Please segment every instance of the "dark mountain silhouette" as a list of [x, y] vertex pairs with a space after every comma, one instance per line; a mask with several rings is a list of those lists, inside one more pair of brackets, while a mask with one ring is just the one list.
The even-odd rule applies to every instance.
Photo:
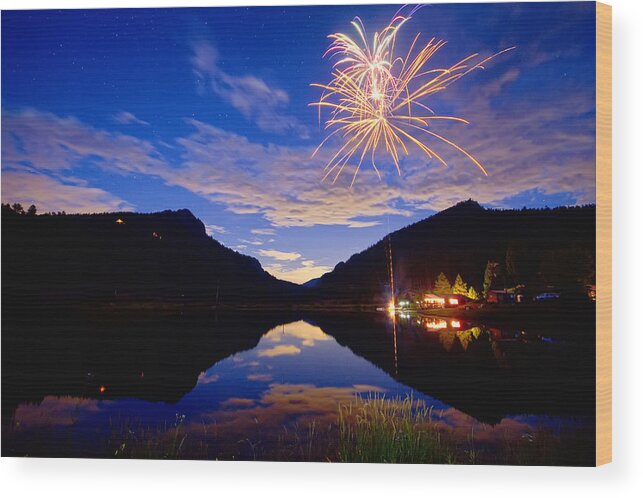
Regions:
[[485, 268], [489, 260], [498, 263], [493, 286], [500, 288], [524, 283], [531, 293], [554, 289], [571, 294], [583, 292], [586, 284], [595, 283], [595, 206], [543, 209], [501, 210], [486, 209], [470, 199], [391, 234], [366, 250], [341, 263], [314, 283], [312, 290], [319, 300], [362, 303], [382, 303], [390, 298], [388, 250], [390, 243], [395, 279], [395, 290], [398, 295], [408, 291], [430, 289], [439, 274], [444, 272], [452, 284], [458, 274], [478, 291], [482, 289]]
[[52, 304], [62, 301], [110, 301], [165, 300], [175, 302], [203, 303], [220, 305], [257, 304], [288, 301], [298, 289], [296, 285], [279, 280], [264, 271], [257, 260], [229, 249], [207, 235], [203, 224], [187, 209], [148, 214], [118, 213], [83, 215], [49, 215], [31, 216], [16, 213], [6, 206], [2, 208], [2, 296], [6, 303], [26, 303], [36, 301]]
[[392, 253], [396, 294], [429, 290], [441, 271], [453, 282], [458, 274], [480, 293], [487, 262], [496, 262], [493, 287], [501, 288], [523, 283], [530, 294], [555, 289], [569, 295], [582, 293], [586, 284], [595, 283], [595, 206], [546, 209], [491, 210], [469, 200], [393, 233], [364, 251], [339, 264], [330, 272], [301, 286], [278, 280], [263, 270], [257, 260], [229, 249], [207, 235], [203, 224], [187, 209], [148, 214], [118, 213], [86, 215], [39, 215], [19, 214], [7, 205], [2, 208], [2, 230], [3, 298], [8, 305], [38, 301], [51, 305], [61, 301], [89, 301], [130, 302], [153, 300], [222, 306], [287, 306], [299, 304], [332, 305], [378, 305], [390, 299], [389, 246]]

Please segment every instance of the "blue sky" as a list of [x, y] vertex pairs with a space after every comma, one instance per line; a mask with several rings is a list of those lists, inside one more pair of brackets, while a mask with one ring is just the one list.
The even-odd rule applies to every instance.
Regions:
[[124, 209], [146, 212], [187, 207], [207, 225], [209, 233], [229, 247], [258, 258], [266, 269], [281, 278], [302, 282], [317, 276], [396, 229], [426, 217], [458, 201], [472, 197], [490, 208], [595, 203], [594, 6], [591, 2], [534, 4], [445, 4], [425, 6], [403, 27], [397, 46], [405, 46], [419, 32], [424, 43], [434, 36], [449, 41], [431, 63], [440, 68], [478, 51], [485, 56], [511, 46], [517, 47], [438, 94], [429, 104], [440, 114], [455, 113], [471, 122], [444, 125], [439, 131], [471, 152], [490, 172], [486, 178], [456, 150], [442, 150], [448, 167], [429, 161], [414, 149], [402, 161], [402, 176], [382, 158], [382, 181], [366, 167], [351, 190], [349, 173], [335, 183], [321, 182], [324, 156], [311, 158], [312, 151], [326, 135], [318, 123], [316, 110], [308, 105], [320, 96], [310, 83], [328, 81], [332, 62], [322, 59], [331, 32], [351, 32], [350, 21], [358, 14], [370, 34], [386, 25], [398, 6], [330, 6], [326, 7], [24, 11], [2, 11], [2, 202], [35, 203], [41, 211], [96, 212]]

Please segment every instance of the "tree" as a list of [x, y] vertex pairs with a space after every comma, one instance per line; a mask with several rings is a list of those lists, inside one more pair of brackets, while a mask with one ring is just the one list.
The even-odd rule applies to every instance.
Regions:
[[31, 216], [35, 216], [37, 212], [37, 209], [35, 205], [33, 203], [28, 209], [26, 213], [27, 215]]
[[24, 214], [24, 210], [21, 204], [19, 203], [14, 203], [12, 206], [13, 211], [19, 214]]
[[434, 292], [440, 294], [452, 294], [452, 287], [450, 282], [446, 276], [442, 271], [438, 276], [434, 284]]
[[485, 271], [483, 283], [483, 295], [484, 299], [487, 299], [489, 291], [493, 282], [493, 278], [495, 277], [495, 271], [498, 263], [492, 261], [488, 261]]
[[453, 286], [452, 293], [455, 294], [465, 296], [468, 294], [468, 290], [467, 285], [463, 280], [460, 274], [458, 274], [456, 278]]
[[506, 251], [505, 264], [505, 268], [507, 280], [509, 285], [515, 285], [517, 277], [517, 273], [515, 259], [515, 251], [513, 247], [509, 246]]
[[478, 293], [473, 286], [470, 286], [466, 296], [470, 299], [475, 300], [479, 300], [480, 298], [479, 294]]

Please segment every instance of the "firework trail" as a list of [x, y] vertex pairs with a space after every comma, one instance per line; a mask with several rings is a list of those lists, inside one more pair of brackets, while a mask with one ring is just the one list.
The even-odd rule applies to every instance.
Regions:
[[309, 105], [318, 107], [320, 122], [322, 108], [327, 108], [331, 115], [325, 122], [325, 128], [332, 131], [318, 146], [313, 156], [334, 136], [341, 136], [341, 145], [325, 166], [324, 180], [332, 175], [335, 182], [352, 158], [357, 162], [351, 184], [351, 188], [365, 158], [369, 155], [371, 164], [381, 180], [381, 175], [375, 160], [377, 149], [383, 149], [393, 162], [400, 176], [400, 155], [409, 155], [409, 146], [414, 145], [430, 158], [435, 158], [446, 167], [446, 162], [425, 140], [434, 140], [445, 143], [463, 154], [486, 175], [486, 171], [479, 161], [458, 145], [432, 130], [429, 125], [432, 120], [445, 120], [469, 123], [461, 117], [436, 115], [423, 101], [433, 95], [446, 89], [453, 83], [476, 69], [483, 69], [485, 63], [516, 47], [510, 47], [480, 61], [477, 53], [468, 56], [447, 68], [427, 68], [427, 63], [447, 42], [433, 38], [421, 49], [417, 49], [419, 32], [404, 55], [396, 55], [395, 45], [398, 32], [418, 9], [414, 8], [406, 17], [399, 10], [382, 32], [376, 32], [369, 43], [362, 20], [357, 16], [352, 22], [358, 36], [354, 39], [345, 34], [337, 33], [328, 36], [332, 41], [324, 56], [336, 59], [333, 65], [331, 81], [327, 84], [312, 84], [323, 90], [320, 100]]

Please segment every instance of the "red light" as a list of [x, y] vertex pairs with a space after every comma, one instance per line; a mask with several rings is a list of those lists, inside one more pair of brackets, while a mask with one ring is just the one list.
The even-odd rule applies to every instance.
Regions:
[[100, 386], [99, 391], [100, 393], [104, 393], [106, 388], [104, 387], [106, 386]]

